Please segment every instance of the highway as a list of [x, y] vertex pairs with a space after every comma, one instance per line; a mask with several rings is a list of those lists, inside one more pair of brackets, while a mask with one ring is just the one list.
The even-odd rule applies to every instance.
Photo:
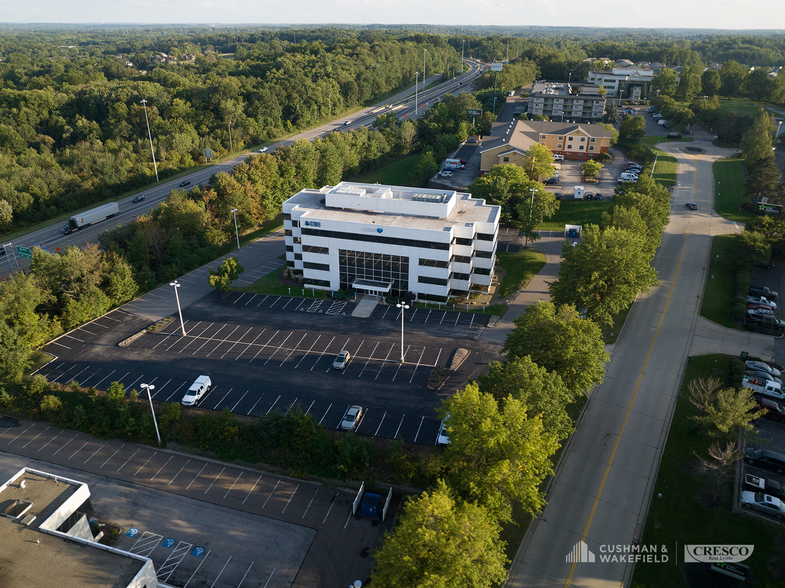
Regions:
[[[0, 259], [0, 277], [6, 277], [15, 271], [28, 268], [31, 262], [16, 255], [16, 247], [29, 248], [39, 246], [50, 252], [64, 249], [69, 246], [81, 246], [95, 241], [100, 234], [109, 228], [135, 221], [137, 217], [147, 213], [167, 197], [172, 190], [180, 189], [180, 184], [186, 181], [191, 182], [185, 189], [208, 182], [211, 177], [221, 172], [230, 172], [254, 153], [246, 153], [213, 165], [188, 175], [158, 183], [138, 193], [145, 196], [145, 200], [134, 204], [130, 196], [118, 201], [121, 213], [111, 218], [67, 235], [63, 234], [62, 228], [65, 223], [50, 226], [32, 231], [9, 242], [3, 242], [6, 255]], [[425, 91], [417, 92], [419, 106], [415, 107], [415, 88], [409, 88], [388, 100], [354, 114], [303, 132], [288, 139], [268, 145], [268, 153], [281, 145], [287, 145], [301, 139], [313, 140], [337, 131], [341, 132], [371, 126], [378, 116], [388, 111], [394, 112], [399, 119], [414, 119], [423, 114], [428, 107], [441, 100], [443, 96], [471, 90], [471, 81], [483, 73], [485, 66], [477, 61], [465, 59], [469, 70], [453, 79]], [[420, 83], [422, 87], [440, 79], [442, 74], [437, 74]]]

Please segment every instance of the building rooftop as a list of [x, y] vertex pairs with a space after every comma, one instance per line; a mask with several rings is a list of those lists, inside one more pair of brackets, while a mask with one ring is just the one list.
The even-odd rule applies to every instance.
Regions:
[[596, 124], [572, 123], [568, 121], [563, 122], [518, 120], [507, 142], [506, 137], [492, 141], [486, 140], [483, 146], [482, 152], [497, 148], [503, 145], [507, 145], [512, 149], [526, 151], [534, 144], [539, 142], [540, 134], [563, 135], [578, 132], [590, 137], [598, 138], [611, 137], [613, 133], [602, 125]]
[[49, 533], [41, 525], [87, 486], [81, 483], [24, 468], [21, 473], [0, 488], [0, 586], [11, 588], [29, 586], [39, 588], [111, 588], [129, 585], [145, 564], [143, 560], [104, 546], [68, 539]]

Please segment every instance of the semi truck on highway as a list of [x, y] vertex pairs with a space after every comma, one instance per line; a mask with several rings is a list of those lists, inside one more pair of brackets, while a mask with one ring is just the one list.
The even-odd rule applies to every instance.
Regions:
[[119, 206], [116, 202], [112, 202], [73, 216], [68, 219], [63, 229], [63, 234], [68, 234], [111, 217], [119, 213]]

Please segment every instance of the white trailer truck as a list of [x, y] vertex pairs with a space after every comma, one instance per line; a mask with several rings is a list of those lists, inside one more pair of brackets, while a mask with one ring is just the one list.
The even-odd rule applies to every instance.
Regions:
[[119, 206], [116, 202], [112, 202], [73, 216], [68, 219], [63, 229], [63, 233], [68, 234], [89, 225], [102, 221], [119, 213]]

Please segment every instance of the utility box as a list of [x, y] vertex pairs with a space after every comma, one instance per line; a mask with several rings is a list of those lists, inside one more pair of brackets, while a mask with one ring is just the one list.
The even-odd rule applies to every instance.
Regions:
[[581, 185], [578, 185], [574, 187], [574, 199], [578, 199], [583, 200], [585, 195], [585, 187]]
[[370, 493], [366, 492], [362, 499], [362, 514], [366, 516], [376, 517], [381, 515], [381, 496], [378, 494]]

